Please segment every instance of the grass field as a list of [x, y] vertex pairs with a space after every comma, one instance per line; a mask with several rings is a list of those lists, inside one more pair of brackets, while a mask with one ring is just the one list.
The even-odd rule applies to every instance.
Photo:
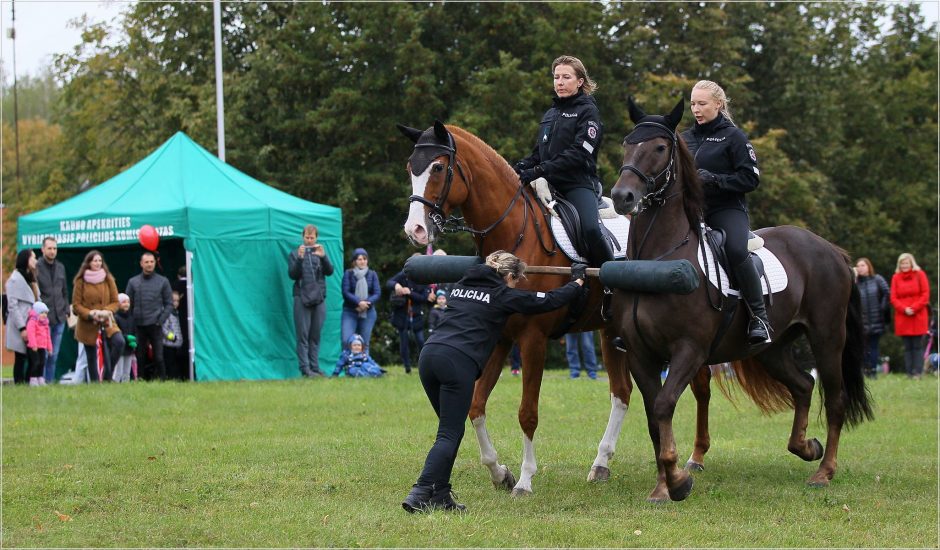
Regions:
[[[689, 499], [656, 506], [645, 502], [656, 475], [639, 394], [635, 394], [607, 484], [588, 484], [585, 479], [610, 410], [605, 382], [565, 379], [562, 370], [545, 374], [536, 440], [539, 468], [531, 498], [514, 499], [490, 486], [470, 425], [454, 470], [454, 487], [469, 514], [407, 515], [399, 504], [416, 478], [437, 426], [417, 377], [395, 368], [386, 379], [181, 384], [177, 383], [35, 388], [5, 386], [2, 391], [2, 546], [7, 547], [296, 547], [321, 546], [366, 547], [938, 547], [938, 386], [936, 377], [914, 382], [899, 376], [883, 377], [869, 384], [876, 403], [877, 420], [843, 433], [838, 473], [829, 489], [810, 489], [803, 483], [817, 468], [789, 454], [785, 449], [791, 415], [762, 416], [749, 401], [740, 400], [736, 408], [717, 393], [712, 402], [712, 447]], [[515, 416], [522, 384], [507, 371], [490, 400], [489, 427], [501, 459], [518, 474], [522, 442]], [[680, 456], [689, 456], [693, 431], [693, 398], [686, 392], [676, 413]], [[825, 440], [816, 397], [809, 435]]]

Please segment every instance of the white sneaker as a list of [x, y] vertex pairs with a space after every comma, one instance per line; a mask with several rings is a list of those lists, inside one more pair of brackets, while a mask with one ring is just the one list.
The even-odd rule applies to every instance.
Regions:
[[39, 380], [37, 377], [30, 377], [29, 382], [29, 386], [38, 386], [40, 385]]

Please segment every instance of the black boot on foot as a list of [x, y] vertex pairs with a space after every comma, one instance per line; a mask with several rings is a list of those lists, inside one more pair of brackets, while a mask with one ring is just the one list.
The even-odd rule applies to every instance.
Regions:
[[422, 512], [426, 512], [430, 510], [430, 502], [433, 492], [432, 486], [420, 486], [415, 484], [408, 495], [402, 503], [403, 509], [410, 513]]
[[434, 509], [441, 509], [446, 511], [461, 512], [466, 511], [466, 506], [462, 504], [458, 503], [454, 500], [455, 495], [449, 486], [442, 490], [436, 490], [430, 500], [430, 506]]

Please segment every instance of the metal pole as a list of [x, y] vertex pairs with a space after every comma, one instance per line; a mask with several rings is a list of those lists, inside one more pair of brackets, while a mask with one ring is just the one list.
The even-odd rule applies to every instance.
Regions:
[[222, 57], [221, 11], [220, 0], [213, 0], [215, 55], [216, 96], [217, 100], [217, 124], [218, 156], [220, 160], [225, 161], [225, 142], [223, 88]]
[[194, 299], [193, 292], [192, 263], [193, 253], [190, 251], [186, 251], [186, 281], [187, 319], [187, 326], [189, 334], [189, 348], [188, 353], [189, 375], [190, 381], [194, 380], [194, 347]]
[[12, 43], [13, 88], [14, 108], [13, 116], [14, 120], [15, 159], [15, 180], [18, 185], [20, 178], [19, 143], [18, 136], [18, 110], [17, 87], [16, 62], [15, 43], [16, 34], [15, 27], [15, 0], [11, 4], [12, 15], [10, 31], [10, 36]]

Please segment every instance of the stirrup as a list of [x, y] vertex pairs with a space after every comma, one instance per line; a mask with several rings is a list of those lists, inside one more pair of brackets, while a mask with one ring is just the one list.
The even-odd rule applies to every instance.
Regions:
[[[759, 317], [755, 316], [750, 320], [748, 330], [748, 343], [751, 345], [760, 345], [772, 343], [772, 329], [769, 324]], [[757, 341], [755, 340], [762, 337], [753, 334], [755, 333], [751, 328], [751, 324], [755, 322], [758, 323], [763, 330], [767, 337]]]

